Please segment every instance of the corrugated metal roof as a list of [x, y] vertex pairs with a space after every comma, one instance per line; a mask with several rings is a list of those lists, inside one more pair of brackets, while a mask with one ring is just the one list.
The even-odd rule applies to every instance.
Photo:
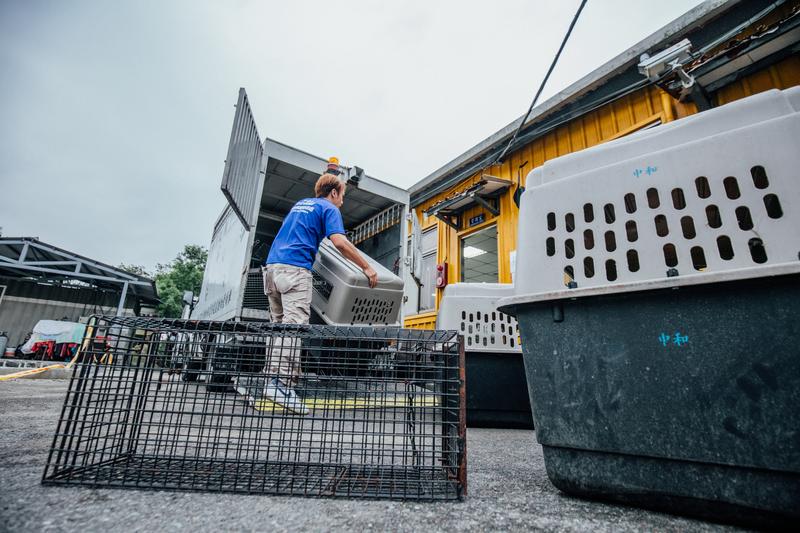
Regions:
[[158, 298], [154, 281], [146, 277], [133, 274], [43, 242], [34, 237], [0, 237], [0, 276], [18, 279], [37, 279], [62, 282], [71, 280], [85, 283], [120, 294], [124, 284], [128, 283], [130, 293], [146, 301], [156, 302]]

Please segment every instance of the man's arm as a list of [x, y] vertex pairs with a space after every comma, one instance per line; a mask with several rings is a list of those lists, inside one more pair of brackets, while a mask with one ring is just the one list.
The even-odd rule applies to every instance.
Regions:
[[377, 284], [377, 273], [369, 264], [360, 253], [356, 247], [349, 241], [345, 235], [339, 233], [335, 233], [330, 236], [331, 241], [337, 249], [341, 252], [343, 256], [357, 265], [364, 273], [368, 278], [370, 288], [374, 288]]

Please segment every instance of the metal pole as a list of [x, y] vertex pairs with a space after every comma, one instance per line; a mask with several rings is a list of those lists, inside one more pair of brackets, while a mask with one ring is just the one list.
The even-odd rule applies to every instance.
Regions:
[[119, 301], [117, 309], [116, 316], [122, 316], [125, 301], [128, 289], [129, 284], [126, 280], [123, 285], [122, 293]]

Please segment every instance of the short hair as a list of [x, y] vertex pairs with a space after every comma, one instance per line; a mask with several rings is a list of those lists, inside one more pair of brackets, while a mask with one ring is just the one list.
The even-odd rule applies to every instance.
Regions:
[[324, 173], [317, 181], [314, 188], [316, 197], [321, 198], [327, 197], [333, 190], [337, 190], [341, 194], [346, 186], [340, 178], [332, 174]]

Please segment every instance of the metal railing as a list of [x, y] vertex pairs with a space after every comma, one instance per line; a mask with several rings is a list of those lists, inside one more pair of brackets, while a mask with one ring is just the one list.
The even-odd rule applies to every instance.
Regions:
[[375, 235], [376, 235], [400, 222], [402, 218], [404, 205], [399, 204], [394, 204], [351, 230], [347, 235], [353, 244], [358, 244]]

